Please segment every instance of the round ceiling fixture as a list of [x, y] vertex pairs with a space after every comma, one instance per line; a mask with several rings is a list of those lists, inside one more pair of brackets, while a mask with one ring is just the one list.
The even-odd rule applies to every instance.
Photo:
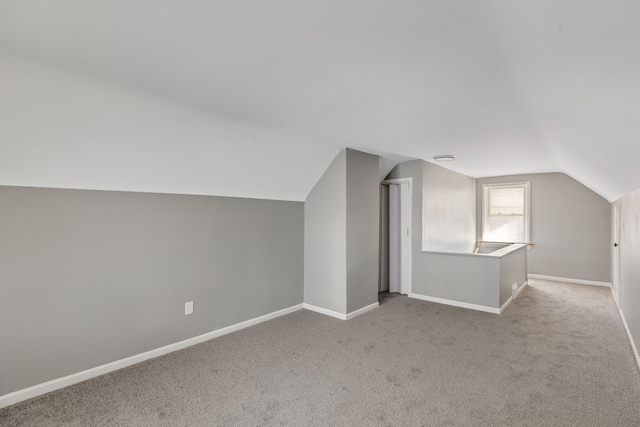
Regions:
[[455, 156], [448, 154], [444, 155], [438, 155], [433, 157], [434, 160], [439, 161], [451, 161], [455, 160]]

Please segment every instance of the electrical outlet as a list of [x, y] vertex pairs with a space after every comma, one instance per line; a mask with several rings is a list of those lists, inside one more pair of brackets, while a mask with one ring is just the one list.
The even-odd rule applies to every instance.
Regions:
[[193, 301], [191, 301], [185, 303], [185, 315], [189, 315], [193, 314], [194, 309], [194, 305]]

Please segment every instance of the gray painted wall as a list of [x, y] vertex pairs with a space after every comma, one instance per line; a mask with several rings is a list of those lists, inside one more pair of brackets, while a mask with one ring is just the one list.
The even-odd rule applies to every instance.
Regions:
[[478, 305], [495, 308], [499, 308], [500, 292], [500, 259], [495, 257], [455, 253], [435, 253], [427, 252], [420, 255], [421, 262], [424, 267], [420, 269], [422, 279], [413, 286], [413, 293], [426, 296]]
[[436, 251], [469, 253], [473, 251], [476, 240], [476, 224], [475, 179], [449, 170], [435, 164], [423, 161], [423, 181], [422, 204], [423, 242], [422, 249], [428, 251]]
[[525, 245], [521, 249], [510, 252], [503, 256], [500, 261], [500, 308], [513, 294], [512, 285], [516, 284], [519, 289], [527, 280], [527, 274], [528, 270], [527, 261], [527, 250]]
[[637, 349], [640, 344], [640, 189], [613, 203], [621, 208], [621, 223], [619, 247], [620, 261], [619, 259], [620, 275], [618, 293], [618, 304], [623, 314]]
[[310, 193], [305, 204], [304, 303], [343, 314], [347, 314], [378, 301], [379, 217], [379, 184], [380, 162], [377, 156], [346, 148], [340, 152]]
[[308, 195], [304, 207], [304, 303], [345, 314], [347, 308], [346, 297], [347, 244], [346, 235], [347, 213], [347, 157], [346, 150], [342, 150], [333, 161]]
[[[476, 195], [477, 211], [482, 213], [482, 184], [524, 181], [531, 181], [531, 242], [536, 245], [528, 252], [528, 263], [529, 273], [557, 277], [595, 281], [610, 282], [611, 278], [610, 246], [611, 236], [611, 213], [610, 204], [603, 198], [568, 176], [561, 173], [535, 174], [485, 178], [476, 180]], [[482, 236], [482, 219], [480, 214], [477, 221], [477, 235]]]
[[[0, 187], [0, 338], [0, 396], [5, 394], [173, 343], [301, 303], [303, 274], [303, 203], [217, 197], [6, 187]], [[194, 301], [195, 314], [184, 316], [185, 301]]]
[[422, 270], [422, 279], [413, 290], [414, 294], [468, 303], [493, 308], [501, 308], [512, 295], [512, 284], [516, 284], [519, 289], [527, 280], [526, 259], [526, 247], [522, 245], [513, 245], [493, 254], [467, 254], [447, 252], [423, 252], [420, 257], [422, 264], [429, 267]]
[[[411, 233], [412, 267], [412, 292], [417, 294], [484, 305], [497, 300], [497, 290], [495, 299], [487, 299], [479, 287], [468, 287], [466, 296], [458, 289], [453, 289], [446, 280], [433, 280], [440, 257], [423, 253], [423, 245], [445, 252], [463, 252], [471, 253], [475, 238], [475, 184], [474, 179], [445, 169], [437, 165], [417, 160], [398, 164], [386, 179], [412, 178], [412, 229]], [[499, 266], [497, 261], [495, 265], [496, 277]], [[445, 239], [451, 239], [451, 243], [446, 243]]]
[[347, 148], [347, 223], [346, 227], [347, 247], [347, 314], [378, 302], [379, 225], [379, 217], [380, 205], [379, 196], [380, 192], [379, 157]]

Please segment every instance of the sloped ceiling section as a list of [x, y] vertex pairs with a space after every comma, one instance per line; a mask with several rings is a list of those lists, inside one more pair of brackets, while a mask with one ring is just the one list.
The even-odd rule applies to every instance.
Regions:
[[566, 173], [611, 201], [640, 187], [640, 172], [635, 163], [640, 156], [640, 24], [640, 2], [623, 0], [599, 1], [540, 0], [535, 2], [419, 0], [204, 1], [122, 0], [0, 1], [0, 184], [224, 195], [302, 201], [340, 148], [347, 146], [382, 155], [394, 161], [453, 153], [458, 159], [445, 166], [473, 177], [557, 171]]
[[332, 147], [313, 143], [296, 135], [225, 117], [114, 84], [40, 64], [36, 64], [0, 54], [0, 89], [2, 96], [0, 103], [0, 185], [195, 194], [285, 200], [303, 200], [339, 150]]

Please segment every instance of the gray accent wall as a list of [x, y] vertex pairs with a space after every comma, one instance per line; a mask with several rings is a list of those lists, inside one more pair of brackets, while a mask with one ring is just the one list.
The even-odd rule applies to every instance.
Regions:
[[500, 258], [500, 307], [504, 304], [513, 293], [512, 286], [515, 284], [520, 289], [528, 279], [527, 274], [528, 270], [527, 261], [527, 251], [526, 247], [522, 247], [520, 250], [514, 251], [510, 251]]
[[380, 196], [379, 157], [374, 155], [350, 149], [347, 149], [347, 258], [347, 314], [378, 302], [379, 226]]
[[424, 296], [460, 302], [499, 309], [500, 291], [500, 259], [491, 257], [470, 254], [425, 252], [421, 254], [420, 279], [413, 288], [413, 293]]
[[333, 161], [308, 195], [304, 205], [304, 303], [334, 311], [338, 313], [346, 314], [346, 281], [347, 257], [346, 238], [347, 204], [346, 170], [347, 158], [346, 150], [341, 150]]
[[[482, 213], [482, 184], [488, 184], [530, 181], [531, 219], [531, 241], [535, 245], [528, 253], [528, 268], [530, 274], [603, 282], [611, 282], [610, 242], [611, 238], [611, 213], [610, 204], [603, 198], [564, 173], [545, 173], [485, 178], [476, 179], [476, 194], [477, 212]], [[482, 215], [478, 215], [477, 226], [478, 237], [482, 236]]]
[[507, 247], [489, 254], [481, 254], [445, 252], [424, 252], [421, 257], [424, 264], [430, 267], [424, 270], [425, 286], [416, 294], [448, 300], [476, 305], [496, 310], [502, 308], [509, 300], [513, 294], [512, 286], [519, 288], [527, 281], [526, 254], [526, 245], [511, 245]]
[[344, 148], [337, 156], [312, 190], [305, 203], [304, 303], [345, 315], [375, 303], [378, 299], [379, 200], [379, 156]]
[[[300, 202], [178, 195], [8, 187], [0, 187], [0, 389], [1, 395], [151, 350], [302, 303], [303, 295], [304, 205]], [[194, 315], [184, 316], [184, 303], [194, 300]]]
[[[620, 235], [619, 248], [619, 270], [618, 303], [636, 347], [636, 352], [640, 343], [640, 188], [611, 204], [620, 208]], [[640, 364], [640, 360], [636, 361]]]

